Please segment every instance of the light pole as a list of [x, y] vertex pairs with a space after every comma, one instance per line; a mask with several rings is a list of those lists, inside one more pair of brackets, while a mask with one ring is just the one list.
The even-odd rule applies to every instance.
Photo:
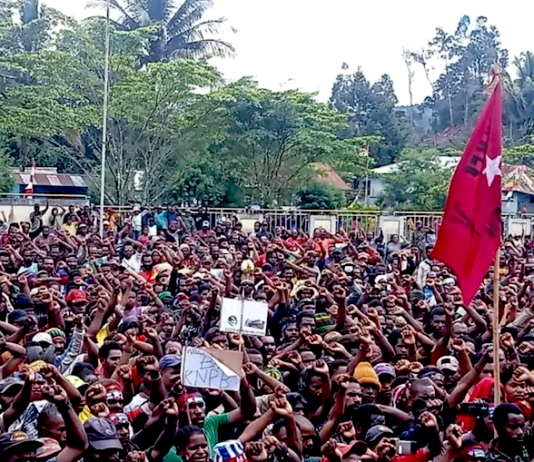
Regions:
[[105, 47], [104, 79], [103, 119], [102, 140], [101, 154], [102, 152], [101, 167], [101, 183], [100, 206], [100, 237], [104, 239], [104, 212], [105, 190], [105, 166], [106, 158], [107, 136], [107, 113], [109, 82], [109, 65], [110, 43], [110, 0], [107, 0], [106, 7]]

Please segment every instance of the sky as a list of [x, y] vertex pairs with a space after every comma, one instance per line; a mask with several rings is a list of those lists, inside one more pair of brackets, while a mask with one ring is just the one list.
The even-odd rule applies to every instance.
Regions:
[[[400, 104], [409, 104], [407, 69], [402, 58], [402, 49], [420, 50], [433, 36], [437, 26], [453, 33], [462, 15], [469, 15], [473, 22], [477, 16], [486, 16], [490, 24], [496, 25], [500, 32], [503, 45], [513, 57], [523, 51], [534, 50], [534, 36], [531, 32], [534, 5], [524, 1], [458, 0], [437, 1], [433, 0], [382, 0], [372, 1], [350, 0], [214, 0], [215, 5], [208, 17], [224, 17], [237, 32], [225, 34], [224, 38], [235, 46], [237, 54], [236, 58], [211, 60], [230, 81], [245, 76], [255, 77], [261, 86], [276, 90], [295, 88], [310, 92], [317, 92], [320, 100], [327, 101], [337, 74], [344, 72], [354, 72], [360, 67], [372, 83], [386, 72], [392, 77]], [[46, 4], [78, 19], [86, 17], [92, 13], [84, 8], [85, 0], [42, 0]], [[421, 67], [414, 65], [415, 79], [413, 85], [413, 103], [420, 103], [431, 92]], [[434, 76], [439, 74], [439, 63], [435, 63]], [[343, 63], [348, 63], [348, 71], [342, 70]]]

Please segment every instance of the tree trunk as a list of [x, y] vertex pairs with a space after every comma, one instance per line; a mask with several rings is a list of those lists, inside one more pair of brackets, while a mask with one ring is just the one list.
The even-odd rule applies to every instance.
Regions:
[[448, 100], [449, 110], [450, 122], [450, 126], [453, 126], [453, 114], [452, 103], [452, 99], [450, 91], [450, 87], [448, 87]]

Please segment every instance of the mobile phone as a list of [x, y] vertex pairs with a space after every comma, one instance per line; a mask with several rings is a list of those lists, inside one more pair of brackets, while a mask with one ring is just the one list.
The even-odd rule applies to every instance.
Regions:
[[460, 406], [460, 413], [469, 415], [475, 417], [484, 417], [489, 415], [489, 406], [487, 403], [473, 402], [469, 402], [467, 403], [462, 403]]
[[397, 455], [415, 454], [416, 443], [415, 441], [403, 440], [398, 440], [396, 443], [396, 451]]

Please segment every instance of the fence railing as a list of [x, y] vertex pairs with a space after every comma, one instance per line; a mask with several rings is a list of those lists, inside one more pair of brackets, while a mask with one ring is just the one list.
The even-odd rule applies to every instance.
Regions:
[[[398, 233], [411, 240], [418, 222], [427, 229], [439, 230], [443, 212], [433, 211], [399, 211], [395, 212], [383, 211], [339, 210], [319, 210], [299, 209], [287, 207], [275, 209], [245, 208], [208, 208], [172, 207], [172, 210], [180, 214], [191, 214], [197, 223], [203, 220], [208, 220], [211, 228], [226, 222], [234, 223], [240, 221], [246, 231], [253, 231], [255, 222], [266, 223], [272, 233], [277, 226], [289, 229], [294, 228], [301, 229], [309, 234], [320, 226], [334, 233], [343, 227], [346, 231], [359, 230], [368, 233], [375, 233], [381, 228], [387, 237], [393, 233]], [[15, 194], [0, 194], [0, 210], [13, 217], [15, 222], [28, 220], [34, 204], [43, 205], [48, 202], [51, 207], [72, 205], [80, 206], [89, 204], [89, 196], [41, 195], [23, 196]], [[530, 234], [534, 223], [534, 214], [524, 214], [520, 215], [503, 215], [504, 234]], [[106, 215], [115, 214], [119, 223], [138, 211], [130, 206], [120, 207], [106, 206]], [[152, 214], [165, 209], [153, 209]], [[15, 209], [15, 213], [9, 213]]]
[[[212, 228], [226, 222], [234, 223], [238, 221], [242, 223], [245, 230], [252, 231], [256, 222], [267, 223], [269, 231], [273, 232], [277, 225], [287, 229], [294, 228], [301, 229], [309, 234], [315, 229], [320, 226], [334, 233], [342, 227], [346, 230], [360, 230], [367, 233], [376, 233], [381, 227], [387, 237], [393, 233], [397, 233], [411, 239], [418, 223], [426, 228], [438, 231], [443, 213], [436, 211], [400, 211], [396, 212], [380, 211], [338, 210], [316, 210], [285, 208], [275, 209], [217, 208], [195, 209], [179, 207], [173, 209], [183, 214], [192, 214], [198, 223], [202, 220], [207, 220]], [[534, 214], [520, 216], [514, 215], [503, 215], [503, 223], [506, 234], [510, 229], [510, 218], [521, 223], [522, 234], [530, 234], [530, 230], [534, 223]], [[130, 208], [122, 208], [116, 211], [122, 216], [129, 215], [134, 211]]]

